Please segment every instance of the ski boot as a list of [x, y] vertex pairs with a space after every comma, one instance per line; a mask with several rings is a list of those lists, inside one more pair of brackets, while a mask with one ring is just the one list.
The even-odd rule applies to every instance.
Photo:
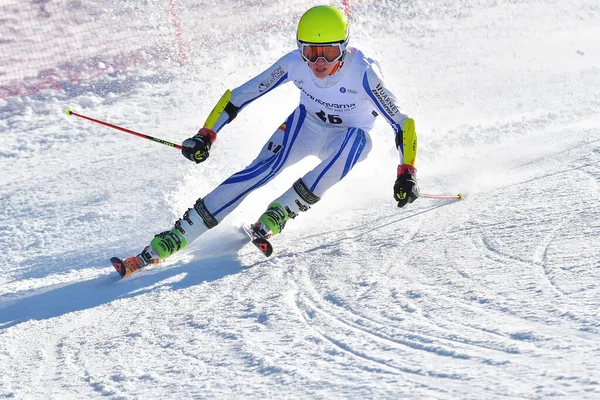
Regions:
[[146, 246], [143, 251], [139, 254], [135, 256], [129, 257], [122, 260], [117, 257], [112, 257], [110, 260], [114, 267], [121, 277], [124, 277], [148, 265], [153, 264], [160, 262], [160, 260], [157, 256], [153, 256], [153, 250], [150, 246]]
[[267, 239], [271, 238], [272, 236], [280, 233], [284, 228], [286, 223], [290, 217], [288, 213], [283, 206], [277, 203], [272, 203], [253, 226], [253, 230], [258, 237], [263, 237]]
[[149, 246], [146, 246], [140, 254], [122, 260], [116, 257], [109, 259], [121, 277], [125, 277], [132, 273], [149, 265], [158, 263], [181, 249], [185, 248], [187, 244], [186, 240], [175, 227], [170, 231], [166, 231], [159, 234], [154, 237]]
[[193, 208], [188, 209], [180, 219], [176, 221], [174, 226], [171, 230], [155, 235], [150, 244], [141, 253], [136, 256], [127, 258], [123, 260], [116, 257], [110, 259], [119, 274], [123, 277], [150, 264], [155, 264], [181, 250], [209, 229], [214, 227], [219, 223], [216, 219], [205, 206], [202, 198], [198, 198]]
[[273, 253], [273, 248], [269, 240], [272, 236], [281, 232], [290, 216], [280, 204], [272, 203], [255, 224], [251, 225], [247, 233], [250, 237], [252, 242], [265, 256], [269, 257]]
[[272, 236], [280, 233], [284, 228], [288, 220], [296, 218], [300, 212], [304, 212], [321, 199], [309, 190], [301, 179], [298, 179], [289, 190], [272, 203], [269, 206], [256, 223], [249, 228], [247, 232], [251, 239], [253, 244], [267, 256], [272, 254], [273, 248], [269, 241]]

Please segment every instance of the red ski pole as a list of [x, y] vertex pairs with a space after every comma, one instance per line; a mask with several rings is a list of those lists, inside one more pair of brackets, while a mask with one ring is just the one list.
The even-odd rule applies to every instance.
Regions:
[[157, 138], [147, 135], [140, 133], [105, 122], [88, 117], [77, 113], [72, 111], [71, 109], [67, 109], [65, 113], [69, 116], [73, 115], [96, 123], [115, 129], [131, 134], [147, 139], [151, 140], [155, 142], [179, 149], [183, 149], [181, 145], [169, 142], [165, 140]]
[[443, 195], [429, 194], [425, 194], [421, 193], [419, 197], [421, 198], [438, 199], [450, 199], [463, 200], [465, 196], [461, 193], [459, 193], [455, 195]]

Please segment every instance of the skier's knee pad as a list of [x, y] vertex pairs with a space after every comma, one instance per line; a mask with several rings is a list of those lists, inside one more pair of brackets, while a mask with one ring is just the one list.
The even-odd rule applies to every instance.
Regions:
[[175, 222], [175, 228], [184, 236], [188, 243], [192, 242], [194, 240], [209, 229], [214, 227], [219, 224], [217, 220], [204, 205], [203, 199], [198, 199], [193, 208], [188, 209], [184, 214], [182, 218]]
[[299, 212], [307, 211], [310, 207], [320, 200], [320, 197], [316, 196], [304, 183], [301, 178], [294, 183], [292, 187], [276, 200], [273, 202], [282, 206], [285, 210], [290, 218], [295, 218]]

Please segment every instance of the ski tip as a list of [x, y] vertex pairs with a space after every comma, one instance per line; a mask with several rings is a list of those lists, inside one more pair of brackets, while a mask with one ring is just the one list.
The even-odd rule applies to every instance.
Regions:
[[463, 200], [464, 198], [464, 194], [462, 193], [458, 193], [457, 195], [457, 199], [459, 200]]
[[120, 258], [116, 257], [112, 257], [110, 260], [115, 269], [119, 274], [123, 278], [126, 274], [126, 270], [125, 266], [123, 262]]
[[243, 231], [249, 238], [252, 244], [256, 247], [268, 258], [273, 252], [273, 247], [269, 241], [265, 238], [259, 237], [255, 237], [252, 231], [252, 225], [242, 224], [241, 227]]
[[273, 248], [271, 244], [268, 240], [260, 238], [252, 240], [252, 243], [267, 257], [271, 256], [273, 252]]

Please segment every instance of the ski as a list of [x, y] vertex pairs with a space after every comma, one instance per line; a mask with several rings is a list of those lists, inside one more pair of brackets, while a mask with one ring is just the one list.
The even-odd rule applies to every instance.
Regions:
[[[149, 265], [158, 263], [160, 261], [152, 261], [151, 256], [144, 257], [147, 248], [140, 254], [134, 256], [122, 259], [118, 257], [114, 257], [110, 258], [110, 261], [117, 272], [120, 276], [122, 278], [126, 277], [139, 270]], [[259, 249], [268, 258], [273, 252], [273, 248], [270, 242], [265, 237], [259, 236], [253, 230], [252, 226], [243, 224], [242, 227], [243, 232], [247, 235], [253, 245]], [[145, 261], [147, 258], [149, 261]]]
[[252, 244], [256, 247], [268, 258], [273, 252], [273, 248], [270, 242], [266, 238], [262, 237], [256, 237], [251, 227], [243, 224], [242, 229], [249, 238]]
[[116, 270], [122, 278], [129, 275], [134, 272], [144, 267], [145, 265], [139, 256], [133, 256], [123, 260], [117, 257], [112, 257], [110, 260], [112, 264]]

